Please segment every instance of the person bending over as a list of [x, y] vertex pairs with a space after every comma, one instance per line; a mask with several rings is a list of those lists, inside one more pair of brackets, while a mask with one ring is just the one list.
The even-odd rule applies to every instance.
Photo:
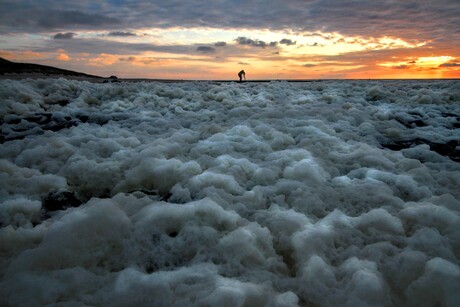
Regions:
[[246, 79], [246, 78], [244, 70], [242, 70], [238, 73], [239, 81], [242, 82], [243, 77], [245, 81]]

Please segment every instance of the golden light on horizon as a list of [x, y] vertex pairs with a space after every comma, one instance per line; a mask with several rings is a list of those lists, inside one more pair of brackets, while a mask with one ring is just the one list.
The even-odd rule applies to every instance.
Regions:
[[431, 57], [419, 57], [416, 61], [416, 65], [419, 67], [430, 68], [437, 67], [440, 65], [448, 62], [455, 59], [455, 57], [449, 56], [435, 56]]
[[376, 65], [389, 68], [412, 69], [437, 69], [443, 64], [456, 59], [455, 57], [451, 56], [432, 56], [430, 57], [410, 57], [405, 60], [407, 61], [394, 61], [379, 63]]

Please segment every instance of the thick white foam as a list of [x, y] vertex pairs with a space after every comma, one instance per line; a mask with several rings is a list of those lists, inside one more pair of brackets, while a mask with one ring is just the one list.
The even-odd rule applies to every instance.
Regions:
[[[0, 305], [18, 306], [56, 304], [100, 305], [299, 306], [382, 306], [401, 305], [424, 306], [455, 306], [460, 300], [460, 216], [460, 165], [458, 159], [460, 100], [460, 81], [328, 81], [305, 83], [215, 83], [209, 82], [96, 84], [62, 79], [50, 80], [0, 81], [2, 144], [0, 150], [0, 255]], [[63, 205], [64, 210], [48, 211], [52, 202]], [[67, 195], [71, 195], [83, 204], [76, 208]]]

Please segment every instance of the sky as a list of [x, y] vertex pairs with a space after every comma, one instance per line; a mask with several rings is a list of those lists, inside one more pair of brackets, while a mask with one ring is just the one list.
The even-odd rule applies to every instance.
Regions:
[[244, 68], [248, 79], [359, 79], [460, 78], [460, 0], [283, 0], [279, 1], [261, 0], [220, 0], [212, 1], [190, 0], [186, 1], [176, 0], [114, 0], [96, 1], [0, 0], [0, 57], [13, 61], [43, 64], [103, 76], [114, 75], [127, 78], [198, 79], [231, 80], [237, 78], [237, 73]]

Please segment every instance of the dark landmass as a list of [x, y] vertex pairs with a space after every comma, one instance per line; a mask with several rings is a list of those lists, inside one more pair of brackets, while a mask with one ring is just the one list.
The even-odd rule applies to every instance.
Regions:
[[20, 63], [12, 62], [2, 58], [0, 58], [0, 75], [11, 77], [14, 74], [28, 76], [41, 75], [47, 77], [59, 76], [66, 77], [73, 77], [90, 78], [103, 79], [103, 77], [72, 71], [49, 66], [27, 63]]

